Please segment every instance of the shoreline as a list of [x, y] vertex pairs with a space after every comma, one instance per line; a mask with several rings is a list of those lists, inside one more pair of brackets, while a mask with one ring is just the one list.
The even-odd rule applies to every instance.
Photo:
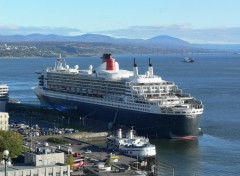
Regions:
[[[3, 56], [5, 57], [0, 56], [0, 59], [16, 59], [14, 58], [19, 59], [32, 59], [37, 58], [35, 59], [42, 58], [56, 58], [59, 56], [55, 56], [56, 55], [52, 56], [27, 56], [21, 57], [13, 56], [9, 57], [11, 56]], [[185, 55], [181, 53], [177, 53], [173, 52], [171, 53], [123, 53], [125, 54], [121, 53], [117, 54], [117, 53], [114, 55], [154, 55], [152, 54], [157, 55], [169, 55], [173, 54], [182, 55], [184, 56]], [[233, 52], [209, 52], [203, 53], [199, 52], [201, 53], [192, 53], [189, 55], [209, 55], [207, 54], [212, 55], [218, 54], [231, 55], [240, 55], [240, 54], [237, 54]], [[66, 58], [70, 57], [74, 58], [81, 57], [92, 57], [99, 56], [95, 54], [91, 55], [86, 55], [82, 54], [84, 55], [70, 55], [62, 56]]]
[[[0, 59], [16, 59], [14, 58], [19, 59], [31, 59], [38, 58], [36, 59], [43, 58], [56, 58], [59, 56], [53, 56], [43, 57], [45, 56], [41, 57], [36, 56], [28, 57], [9, 57], [11, 56], [5, 57], [1, 57], [0, 55]], [[64, 58], [71, 57], [93, 57], [98, 55], [66, 55], [68, 56], [63, 56]]]

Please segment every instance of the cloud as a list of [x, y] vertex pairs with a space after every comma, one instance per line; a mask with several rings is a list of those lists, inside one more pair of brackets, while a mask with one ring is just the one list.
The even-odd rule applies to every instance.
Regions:
[[0, 24], [0, 35], [15, 35], [17, 34], [22, 35], [26, 35], [35, 33], [44, 34], [49, 34], [62, 35], [67, 36], [78, 35], [82, 34], [82, 31], [78, 29], [74, 28], [60, 27], [51, 27], [45, 26], [41, 27], [29, 26], [30, 27], [12, 25]]
[[240, 43], [240, 27], [230, 27], [232, 28], [226, 27], [214, 28], [198, 29], [194, 29], [188, 24], [185, 24], [181, 25], [176, 25], [154, 26], [133, 26], [129, 28], [115, 30], [101, 31], [95, 32], [107, 35], [109, 35], [115, 37], [137, 38], [142, 38], [146, 39], [154, 37], [160, 35], [169, 35], [175, 37], [177, 37], [190, 42], [195, 43]]

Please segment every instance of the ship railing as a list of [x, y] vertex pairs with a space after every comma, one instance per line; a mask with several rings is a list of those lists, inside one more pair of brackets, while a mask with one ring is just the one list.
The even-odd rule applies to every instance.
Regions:
[[188, 103], [190, 103], [192, 108], [197, 109], [201, 109], [205, 106], [201, 103], [203, 102], [198, 100], [193, 99], [191, 102]]
[[168, 93], [177, 94], [181, 94], [181, 92], [179, 92], [176, 90], [172, 90], [174, 89], [170, 90], [169, 89]]
[[191, 95], [187, 93], [179, 93], [181, 94], [177, 93], [176, 95], [180, 97], [191, 97]]
[[194, 104], [193, 107], [195, 109], [203, 109], [205, 107], [201, 104]]
[[180, 106], [176, 106], [172, 107], [163, 107], [161, 108], [161, 112], [165, 114], [184, 114], [182, 115], [191, 114], [198, 114], [202, 113], [202, 111], [199, 107], [198, 111], [196, 108], [188, 108]]
[[167, 82], [163, 82], [162, 85], [174, 85], [174, 83], [170, 81], [165, 81]]
[[165, 100], [169, 100], [167, 99], [172, 98], [176, 96], [173, 94], [170, 95], [168, 94], [166, 95], [164, 95], [158, 98]]

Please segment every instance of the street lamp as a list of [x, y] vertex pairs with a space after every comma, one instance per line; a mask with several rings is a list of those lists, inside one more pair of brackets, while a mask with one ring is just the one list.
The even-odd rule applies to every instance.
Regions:
[[79, 119], [79, 126], [81, 127], [82, 126], [81, 123], [82, 118], [80, 116]]
[[54, 131], [55, 129], [55, 119], [54, 121]]
[[4, 162], [5, 166], [5, 176], [7, 176], [7, 165], [10, 166], [11, 164], [11, 162], [9, 156], [9, 151], [8, 150], [4, 150], [3, 152], [2, 163], [1, 161], [2, 165]]
[[86, 116], [83, 116], [82, 121], [83, 127], [83, 129], [84, 131], [85, 123]]
[[68, 115], [68, 126], [69, 128], [70, 121], [70, 117]]
[[66, 117], [62, 116], [62, 129], [63, 127], [64, 122], [63, 124], [64, 121], [64, 118]]

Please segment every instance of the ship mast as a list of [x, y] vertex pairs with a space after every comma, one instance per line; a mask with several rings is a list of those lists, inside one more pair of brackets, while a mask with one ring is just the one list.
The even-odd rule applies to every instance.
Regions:
[[55, 65], [55, 69], [58, 70], [63, 70], [64, 68], [62, 64], [62, 60], [61, 53], [60, 53], [58, 58], [57, 59], [57, 63]]

